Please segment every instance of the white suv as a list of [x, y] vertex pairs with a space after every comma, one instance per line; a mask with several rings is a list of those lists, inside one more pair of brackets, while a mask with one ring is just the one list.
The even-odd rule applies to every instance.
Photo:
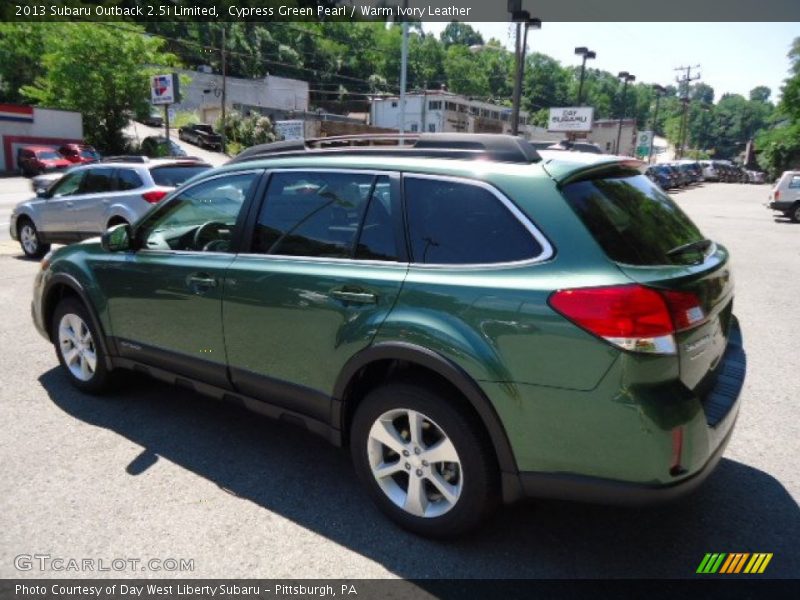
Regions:
[[122, 157], [73, 168], [46, 189], [37, 191], [36, 197], [19, 203], [12, 212], [10, 223], [10, 236], [19, 241], [25, 255], [31, 258], [39, 258], [49, 250], [51, 243], [68, 243], [99, 235], [112, 225], [134, 222], [168, 194], [187, 180], [212, 167], [197, 159], [149, 159], [145, 157]]
[[781, 212], [787, 217], [796, 222], [800, 222], [800, 171], [785, 171], [772, 190], [768, 207], [773, 210]]

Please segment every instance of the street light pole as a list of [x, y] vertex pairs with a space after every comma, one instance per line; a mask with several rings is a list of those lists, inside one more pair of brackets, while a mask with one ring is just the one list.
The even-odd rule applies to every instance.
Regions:
[[582, 61], [577, 98], [577, 106], [581, 106], [582, 102], [582, 95], [584, 83], [586, 63], [588, 59], [596, 59], [596, 52], [592, 51], [585, 47], [575, 48], [575, 55], [582, 55]]
[[652, 164], [652, 159], [654, 144], [654, 140], [657, 122], [660, 100], [661, 96], [667, 91], [662, 85], [654, 84], [652, 87], [656, 95], [656, 101], [652, 124], [652, 130], [648, 155], [648, 164]]
[[[406, 92], [407, 78], [408, 46], [408, 38], [409, 30], [407, 21], [403, 21], [402, 26], [401, 70], [400, 93], [400, 107], [399, 130], [401, 135], [405, 133]], [[404, 7], [408, 8], [408, 0], [404, 0]]]
[[226, 148], [226, 136], [225, 132], [226, 122], [226, 26], [225, 22], [222, 22], [221, 53], [222, 88], [221, 95], [221, 114], [222, 126], [220, 130], [222, 151], [224, 155]]
[[620, 155], [620, 145], [623, 122], [625, 115], [625, 100], [626, 90], [628, 83], [635, 80], [635, 76], [626, 71], [618, 72], [618, 78], [623, 79], [623, 87], [621, 101], [622, 105], [618, 128], [618, 133], [616, 145], [616, 153]]
[[517, 30], [516, 50], [517, 56], [514, 92], [512, 103], [512, 135], [519, 135], [519, 118], [522, 86], [524, 77], [525, 61], [527, 50], [527, 35], [529, 29], [541, 29], [541, 21], [535, 18], [531, 18], [527, 11], [514, 11], [512, 14], [512, 20], [516, 22]]

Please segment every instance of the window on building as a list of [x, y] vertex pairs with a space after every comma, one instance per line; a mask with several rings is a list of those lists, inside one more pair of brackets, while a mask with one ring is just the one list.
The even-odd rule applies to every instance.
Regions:
[[442, 101], [438, 100], [440, 101], [429, 101], [428, 106], [429, 110], [441, 110], [442, 106]]
[[436, 132], [436, 124], [434, 123], [429, 123], [428, 126], [428, 132]]
[[398, 106], [398, 102], [396, 101], [392, 101], [391, 103], [391, 107], [394, 108], [396, 108]]
[[418, 124], [416, 123], [411, 123], [410, 126], [410, 131], [413, 132], [418, 132]]
[[490, 116], [493, 119], [497, 120], [499, 119], [499, 115], [498, 111], [491, 111]]
[[457, 111], [457, 107], [455, 103], [451, 102], [445, 102], [445, 109], [449, 111]]

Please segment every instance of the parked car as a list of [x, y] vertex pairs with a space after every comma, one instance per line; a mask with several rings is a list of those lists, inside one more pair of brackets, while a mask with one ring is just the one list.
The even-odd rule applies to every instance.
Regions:
[[68, 168], [67, 170], [52, 171], [31, 177], [30, 181], [32, 191], [37, 194], [46, 191], [50, 186], [63, 177], [65, 173], [69, 172]]
[[58, 148], [58, 152], [73, 164], [88, 164], [100, 160], [101, 156], [91, 145], [85, 144], [71, 143], [62, 145]]
[[214, 131], [211, 125], [205, 124], [189, 124], [179, 129], [179, 139], [198, 146], [218, 151], [222, 151], [222, 136]]
[[33, 319], [40, 333], [53, 344], [66, 376], [80, 391], [102, 393], [120, 369], [132, 369], [301, 426], [350, 449], [356, 472], [376, 505], [401, 526], [428, 536], [454, 535], [476, 526], [500, 499], [540, 496], [635, 504], [672, 498], [693, 489], [715, 468], [731, 435], [746, 367], [738, 323], [732, 312], [734, 292], [728, 250], [705, 237], [677, 205], [642, 174], [643, 165], [626, 157], [541, 151], [519, 138], [504, 135], [420, 134], [413, 146], [342, 146], [347, 140], [281, 143], [250, 148], [222, 167], [198, 176], [134, 224], [114, 226], [100, 240], [59, 248], [45, 259], [34, 284]]
[[755, 184], [761, 184], [765, 183], [765, 173], [760, 171], [754, 170], [745, 170], [748, 178], [748, 183]]
[[703, 177], [705, 181], [720, 181], [720, 175], [718, 171], [714, 161], [708, 160], [701, 160], [700, 164], [702, 168]]
[[164, 119], [162, 113], [157, 108], [153, 108], [145, 119], [143, 119], [142, 123], [149, 126], [154, 127], [164, 127]]
[[179, 157], [184, 157], [188, 154], [174, 140], [161, 136], [150, 136], [143, 139], [140, 145], [140, 150], [143, 155], [152, 158]]
[[785, 216], [795, 222], [800, 222], [800, 171], [785, 171], [776, 183], [771, 192], [768, 208], [775, 211], [781, 212]]
[[54, 148], [47, 146], [25, 146], [18, 149], [17, 156], [17, 165], [23, 175], [29, 177], [50, 171], [66, 169], [72, 166], [72, 163], [54, 149]]
[[664, 165], [670, 170], [676, 188], [688, 186], [691, 182], [691, 180], [688, 173], [680, 168], [674, 163]]
[[648, 178], [659, 186], [662, 190], [668, 190], [673, 186], [672, 179], [670, 175], [665, 168], [657, 165], [649, 166], [645, 172], [645, 173]]
[[18, 240], [25, 255], [31, 258], [41, 257], [48, 251], [51, 243], [68, 243], [99, 235], [110, 226], [121, 223], [132, 223], [189, 178], [210, 168], [210, 165], [197, 160], [179, 160], [171, 159], [149, 160], [143, 157], [124, 157], [124, 160], [98, 163], [75, 167], [32, 199], [21, 202], [13, 209], [10, 221], [10, 232], [12, 239]]

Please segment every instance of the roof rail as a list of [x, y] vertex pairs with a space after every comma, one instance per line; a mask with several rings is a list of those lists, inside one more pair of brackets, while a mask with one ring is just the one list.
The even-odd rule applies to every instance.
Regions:
[[310, 152], [327, 154], [336, 153], [367, 155], [421, 156], [436, 158], [484, 159], [502, 162], [531, 163], [539, 161], [540, 157], [535, 148], [525, 139], [511, 135], [495, 134], [425, 133], [421, 134], [374, 134], [322, 137], [306, 140], [291, 140], [259, 145], [247, 149], [227, 163], [238, 163], [272, 157], [302, 155]]
[[146, 156], [140, 155], [121, 155], [117, 156], [111, 156], [103, 157], [100, 162], [135, 162], [142, 163], [149, 162], [150, 159]]

